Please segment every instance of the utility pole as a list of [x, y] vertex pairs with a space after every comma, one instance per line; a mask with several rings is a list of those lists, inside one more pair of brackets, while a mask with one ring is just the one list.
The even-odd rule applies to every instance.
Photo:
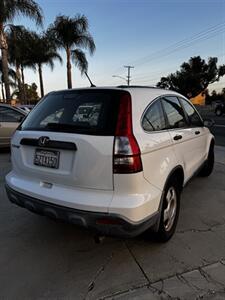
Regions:
[[127, 84], [129, 87], [130, 83], [130, 77], [131, 79], [130, 73], [130, 69], [135, 67], [133, 66], [131, 66], [127, 65], [129, 66], [125, 66], [123, 67], [127, 68], [128, 72], [127, 79]]

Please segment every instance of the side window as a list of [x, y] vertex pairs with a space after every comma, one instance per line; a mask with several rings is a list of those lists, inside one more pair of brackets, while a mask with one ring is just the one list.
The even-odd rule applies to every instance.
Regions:
[[142, 126], [145, 131], [157, 131], [162, 130], [166, 128], [166, 125], [162, 108], [160, 101], [161, 100], [158, 100], [152, 104], [145, 113], [145, 114], [142, 120]]
[[203, 125], [202, 122], [202, 121], [195, 109], [194, 109], [190, 103], [184, 99], [180, 98], [180, 100], [183, 106], [185, 111], [188, 116], [190, 122], [192, 126], [196, 126], [199, 127]]
[[3, 122], [21, 122], [23, 115], [16, 111], [10, 108], [6, 107], [0, 107], [0, 121]]
[[168, 120], [169, 126], [171, 128], [183, 128], [187, 126], [187, 124], [182, 106], [181, 105], [179, 102], [178, 98], [173, 96], [167, 96], [169, 97], [165, 97], [162, 99], [162, 103]]

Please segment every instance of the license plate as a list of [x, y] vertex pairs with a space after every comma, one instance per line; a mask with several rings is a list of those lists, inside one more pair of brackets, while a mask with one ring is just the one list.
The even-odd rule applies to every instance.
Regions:
[[57, 169], [59, 166], [59, 158], [60, 152], [58, 151], [53, 151], [42, 149], [36, 149], [34, 159], [34, 165], [51, 168]]

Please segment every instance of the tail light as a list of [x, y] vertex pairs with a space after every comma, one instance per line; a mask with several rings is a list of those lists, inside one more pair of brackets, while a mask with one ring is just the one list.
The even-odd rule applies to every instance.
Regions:
[[128, 173], [136, 173], [142, 171], [142, 164], [139, 146], [133, 133], [132, 126], [132, 118], [131, 99], [130, 95], [126, 93], [122, 95], [120, 100], [119, 111], [114, 142], [113, 168], [113, 172], [121, 174]]

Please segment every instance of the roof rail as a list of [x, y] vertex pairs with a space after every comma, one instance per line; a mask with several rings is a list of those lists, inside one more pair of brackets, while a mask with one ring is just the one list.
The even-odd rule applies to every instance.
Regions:
[[119, 88], [154, 88], [158, 89], [160, 87], [152, 86], [148, 86], [134, 85], [128, 85], [130, 86], [126, 85], [120, 85], [116, 87]]

